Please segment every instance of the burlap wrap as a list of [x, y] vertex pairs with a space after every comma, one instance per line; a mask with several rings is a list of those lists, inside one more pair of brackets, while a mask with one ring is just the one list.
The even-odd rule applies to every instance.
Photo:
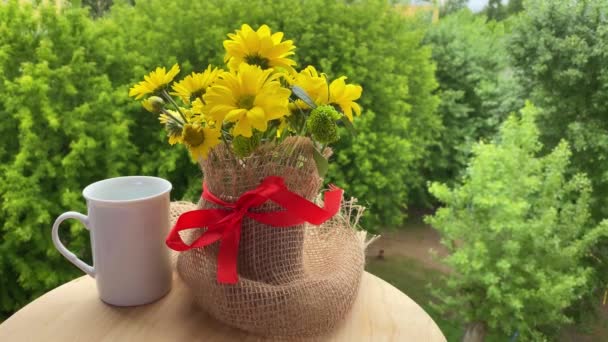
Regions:
[[[350, 222], [353, 207], [348, 207], [346, 213], [339, 214], [321, 226], [301, 225], [285, 228], [278, 228], [265, 225], [247, 218], [243, 219], [238, 261], [239, 282], [234, 285], [218, 284], [216, 276], [218, 244], [180, 253], [177, 262], [177, 271], [190, 289], [197, 304], [221, 322], [259, 335], [297, 338], [318, 336], [334, 328], [347, 314], [355, 300], [364, 266], [364, 248]], [[322, 180], [318, 175], [312, 155], [313, 146], [310, 140], [299, 137], [287, 138], [281, 145], [263, 145], [244, 161], [237, 161], [223, 145], [216, 147], [207, 159], [201, 163], [205, 180], [210, 191], [223, 200], [233, 202], [244, 192], [256, 188], [265, 177], [274, 175], [283, 177], [288, 188], [313, 202], [317, 197]], [[172, 209], [172, 224], [180, 214], [193, 208], [183, 204], [176, 204]], [[182, 234], [188, 244], [201, 234], [200, 230]], [[281, 210], [275, 204], [266, 204], [256, 210]], [[213, 208], [215, 204], [202, 200], [198, 208]]]

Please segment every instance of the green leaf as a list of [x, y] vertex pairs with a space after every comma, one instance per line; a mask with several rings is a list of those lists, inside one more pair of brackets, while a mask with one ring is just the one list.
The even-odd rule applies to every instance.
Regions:
[[303, 101], [310, 107], [313, 109], [317, 107], [313, 100], [310, 97], [304, 89], [296, 85], [295, 85], [291, 87], [292, 93], [297, 97]]
[[323, 178], [327, 172], [329, 164], [328, 165], [328, 161], [316, 148], [314, 149], [313, 150], [313, 157], [315, 161], [319, 175], [319, 176]]

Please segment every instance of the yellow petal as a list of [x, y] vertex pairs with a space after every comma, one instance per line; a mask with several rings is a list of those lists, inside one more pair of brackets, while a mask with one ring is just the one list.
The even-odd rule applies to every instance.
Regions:
[[253, 108], [247, 112], [247, 117], [252, 126], [258, 130], [262, 132], [266, 131], [267, 127], [267, 120], [263, 109], [259, 107], [255, 107]]
[[232, 122], [236, 121], [240, 119], [247, 113], [247, 110], [246, 109], [236, 108], [238, 109], [234, 109], [228, 112], [225, 117], [225, 121]]
[[241, 135], [245, 137], [251, 137], [252, 135], [252, 131], [251, 126], [248, 121], [246, 117], [245, 117], [238, 121], [237, 122], [233, 129], [233, 136], [236, 136]]

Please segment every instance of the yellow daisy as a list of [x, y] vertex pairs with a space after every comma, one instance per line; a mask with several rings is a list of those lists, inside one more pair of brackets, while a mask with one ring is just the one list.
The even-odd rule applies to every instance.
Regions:
[[[345, 84], [346, 77], [343, 76], [331, 82], [328, 87], [325, 74], [319, 74], [313, 66], [309, 66], [291, 78], [290, 85], [296, 85], [303, 88], [317, 106], [328, 104], [339, 106], [344, 115], [352, 122], [353, 118], [353, 110], [357, 116], [361, 114], [361, 107], [354, 101], [360, 98], [362, 91], [362, 87], [358, 85]], [[298, 107], [301, 109], [310, 109], [302, 100], [296, 100], [295, 103], [290, 104], [290, 109], [293, 113]]]
[[[296, 85], [305, 90], [310, 97], [317, 105], [326, 104], [328, 100], [327, 93], [328, 86], [326, 78], [324, 74], [319, 74], [314, 66], [309, 66], [293, 76], [289, 81], [291, 85]], [[298, 108], [303, 109], [309, 109], [309, 106], [305, 104], [302, 100], [296, 100], [295, 103], [290, 103], [290, 109], [292, 112], [298, 110]]]
[[182, 135], [181, 135], [183, 131], [181, 130], [179, 131], [174, 131], [168, 132], [167, 137], [168, 135], [168, 141], [170, 145], [174, 145], [178, 143], [183, 143]]
[[[174, 121], [180, 125], [184, 125], [184, 121], [181, 115], [177, 111], [171, 110], [164, 110], [159, 116], [159, 120], [163, 125], [169, 121]], [[186, 123], [197, 123], [201, 124], [207, 121], [203, 117], [195, 113], [190, 109], [180, 107], [180, 110], [184, 115], [186, 119]]]
[[203, 109], [206, 115], [216, 122], [231, 122], [235, 123], [232, 133], [234, 137], [240, 135], [247, 137], [251, 137], [254, 128], [262, 132], [267, 131], [268, 121], [281, 118], [289, 113], [288, 106], [290, 91], [282, 86], [279, 80], [280, 74], [273, 74], [271, 70], [263, 70], [259, 67], [241, 63], [237, 71], [226, 72], [221, 75], [214, 85], [209, 88], [203, 98], [206, 105]]
[[193, 159], [197, 160], [201, 158], [206, 159], [210, 150], [220, 143], [220, 132], [203, 126], [199, 124], [187, 124], [183, 126], [182, 135], [182, 142], [188, 149]]
[[205, 109], [205, 104], [200, 97], [195, 99], [194, 99], [192, 103], [192, 111], [193, 113], [202, 115], [206, 113], [205, 112], [204, 107]]
[[348, 84], [345, 83], [346, 76], [343, 76], [333, 81], [332, 81], [329, 87], [329, 104], [338, 105], [346, 117], [352, 122], [353, 120], [353, 111], [358, 117], [361, 113], [361, 108], [355, 101], [361, 97], [362, 87], [358, 85]]
[[293, 71], [292, 67], [297, 63], [288, 57], [293, 56], [295, 47], [292, 40], [282, 41], [283, 37], [283, 32], [278, 32], [273, 34], [267, 25], [263, 25], [255, 32], [249, 25], [245, 24], [233, 34], [228, 34], [229, 40], [225, 40], [223, 44], [226, 50], [225, 61], [231, 70], [236, 70], [240, 64], [245, 63], [251, 65], [257, 65], [263, 69], [276, 68], [283, 68], [289, 71]]
[[167, 72], [165, 67], [158, 67], [148, 75], [144, 76], [144, 81], [140, 82], [134, 86], [129, 90], [129, 96], [134, 97], [138, 100], [147, 94], [154, 93], [169, 84], [179, 72], [180, 70], [179, 66], [175, 63], [172, 68]]
[[168, 139], [169, 145], [174, 145], [178, 143], [182, 143], [183, 124], [181, 121], [177, 121], [179, 117], [178, 113], [169, 109], [168, 111], [166, 111], [170, 114], [162, 113], [159, 115], [159, 119], [160, 123], [164, 125], [167, 132]]
[[160, 113], [164, 108], [164, 100], [161, 98], [157, 96], [152, 96], [142, 101], [142, 106], [149, 112], [155, 114]]
[[208, 87], [215, 81], [222, 70], [218, 68], [212, 68], [210, 64], [205, 71], [201, 73], [196, 73], [194, 72], [172, 86], [174, 91], [170, 94], [178, 96], [187, 104], [202, 96]]

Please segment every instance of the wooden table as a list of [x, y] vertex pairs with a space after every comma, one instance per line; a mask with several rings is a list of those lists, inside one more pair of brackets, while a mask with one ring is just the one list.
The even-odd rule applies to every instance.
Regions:
[[[174, 275], [173, 288], [168, 295], [154, 303], [138, 307], [115, 307], [105, 304], [98, 299], [94, 279], [84, 275], [49, 292], [23, 308], [0, 325], [0, 342], [35, 341], [183, 341], [258, 341], [262, 339], [229, 327], [214, 320], [195, 306], [188, 296], [187, 288], [178, 277]], [[366, 272], [363, 276], [358, 297], [349, 316], [337, 330], [317, 341], [445, 341], [445, 337], [427, 313], [408, 297], [386, 282]]]

